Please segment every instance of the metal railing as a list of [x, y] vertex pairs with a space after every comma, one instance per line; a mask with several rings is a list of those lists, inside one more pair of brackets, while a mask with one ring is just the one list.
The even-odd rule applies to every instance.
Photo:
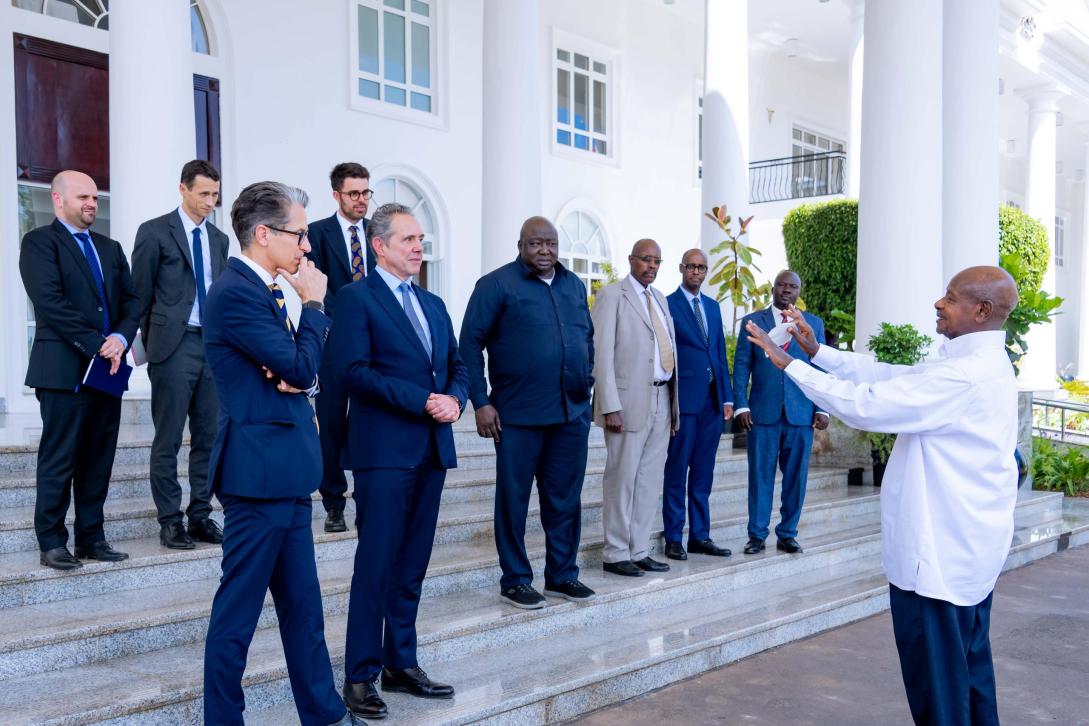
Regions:
[[749, 166], [750, 203], [758, 203], [841, 194], [845, 191], [846, 171], [846, 152], [835, 151], [751, 162]]
[[1068, 444], [1089, 445], [1089, 433], [1075, 429], [1071, 425], [1078, 420], [1089, 421], [1089, 405], [1074, 402], [1067, 400], [1034, 399], [1032, 404], [1033, 412], [1033, 435]]

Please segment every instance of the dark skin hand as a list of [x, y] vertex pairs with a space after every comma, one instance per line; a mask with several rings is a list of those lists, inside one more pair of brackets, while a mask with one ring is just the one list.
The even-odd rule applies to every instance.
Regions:
[[497, 444], [500, 440], [501, 426], [500, 418], [497, 409], [491, 405], [487, 405], [475, 410], [475, 417], [478, 435], [485, 438], [492, 438]]
[[618, 410], [617, 412], [607, 413], [605, 416], [605, 428], [609, 431], [615, 433], [620, 433], [623, 428], [623, 423], [621, 414]]
[[[746, 326], [750, 341], [762, 349], [776, 367], [783, 370], [795, 359], [772, 341], [766, 332], [750, 321]], [[788, 310], [788, 316], [795, 325], [790, 332], [810, 356], [815, 355], [819, 347], [816, 343], [812, 328], [805, 322], [802, 314], [791, 306]], [[820, 413], [815, 413], [812, 426], [818, 430], [826, 430], [829, 424], [829, 417]], [[751, 430], [752, 421], [750, 412], [745, 412], [737, 416], [739, 422], [745, 431]]]

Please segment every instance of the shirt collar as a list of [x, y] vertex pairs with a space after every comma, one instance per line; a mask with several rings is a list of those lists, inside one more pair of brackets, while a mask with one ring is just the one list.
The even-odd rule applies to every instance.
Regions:
[[[523, 275], [528, 278], [540, 278], [536, 271], [523, 262], [519, 255], [515, 261], [518, 264]], [[553, 269], [554, 275], [553, 280], [562, 274], [566, 274], [566, 270], [562, 264], [557, 260]]]
[[683, 285], [679, 288], [689, 303], [690, 305], [693, 300], [700, 298], [700, 293], [694, 294], [690, 293]]
[[203, 219], [199, 225], [194, 223], [179, 205], [177, 212], [181, 220], [185, 234], [187, 239], [191, 239], [193, 229], [200, 228], [203, 238], [207, 239], [206, 218]]
[[244, 254], [239, 256], [240, 261], [247, 265], [249, 268], [255, 272], [266, 286], [274, 284], [275, 280], [268, 272], [257, 263]]
[[77, 234], [85, 234], [90, 235], [90, 229], [82, 230], [78, 229], [71, 225], [66, 221], [58, 217], [58, 221], [73, 235], [73, 237]]
[[942, 357], [964, 357], [979, 351], [991, 349], [1005, 349], [1005, 331], [999, 330], [997, 331], [984, 331], [962, 335], [945, 341], [940, 349]]
[[363, 232], [363, 220], [356, 222], [351, 222], [341, 215], [340, 211], [338, 210], [335, 215], [339, 223], [343, 233], [350, 236], [350, 227], [355, 226], [359, 232]]
[[380, 266], [376, 265], [375, 270], [381, 278], [389, 287], [394, 294], [398, 294], [400, 285], [405, 282], [389, 271]]
[[641, 295], [650, 289], [648, 286], [644, 286], [641, 282], [639, 282], [630, 272], [627, 278], [632, 285], [634, 289], [637, 294]]

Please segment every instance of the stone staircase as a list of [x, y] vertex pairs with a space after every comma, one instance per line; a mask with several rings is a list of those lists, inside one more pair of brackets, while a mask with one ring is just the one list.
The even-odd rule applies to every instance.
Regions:
[[[880, 567], [879, 489], [847, 486], [845, 470], [812, 469], [800, 536], [806, 552], [795, 556], [770, 551], [749, 558], [739, 553], [746, 536], [746, 466], [743, 452], [732, 452], [728, 436], [719, 452], [712, 498], [713, 538], [738, 553], [728, 559], [694, 556], [662, 575], [629, 580], [601, 572], [601, 479], [605, 453], [600, 429], [593, 429], [583, 499], [583, 526], [579, 557], [583, 581], [599, 593], [591, 602], [577, 604], [550, 598], [542, 610], [522, 611], [498, 601], [499, 569], [492, 536], [493, 450], [464, 420], [455, 427], [460, 468], [449, 473], [419, 620], [419, 660], [436, 678], [456, 685], [457, 698], [433, 703], [389, 693], [390, 723], [541, 723], [562, 721], [760, 651], [876, 613], [887, 607], [887, 585]], [[33, 532], [34, 446], [24, 443], [0, 448], [0, 724], [201, 724], [202, 650], [211, 603], [220, 573], [220, 548], [201, 544], [191, 552], [161, 549], [146, 477], [151, 430], [136, 426], [121, 441], [106, 511], [107, 538], [132, 558], [120, 564], [90, 563], [70, 574], [40, 567]], [[249, 724], [297, 724], [273, 608], [268, 600], [251, 648], [245, 683]], [[1089, 515], [1065, 511], [1062, 495], [1025, 491], [1017, 509], [1017, 530], [1007, 567], [1015, 567], [1089, 539]], [[356, 541], [355, 532], [324, 534], [322, 506], [315, 505], [314, 534], [329, 645], [338, 682], [341, 678], [347, 605]], [[527, 544], [541, 585], [544, 543], [534, 500], [528, 523]], [[661, 551], [660, 530], [652, 546]]]

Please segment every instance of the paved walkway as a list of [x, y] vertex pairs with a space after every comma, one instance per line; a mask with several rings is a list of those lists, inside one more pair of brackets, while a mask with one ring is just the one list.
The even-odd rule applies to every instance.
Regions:
[[[579, 723], [594, 726], [625, 726], [650, 723], [800, 726], [833, 724], [886, 725], [911, 725], [888, 612], [757, 656], [589, 715]], [[1089, 724], [1089, 562], [1089, 546], [1060, 553], [1004, 575], [998, 583], [992, 614], [992, 646], [995, 660], [1000, 716], [1006, 726], [1037, 724]]]

